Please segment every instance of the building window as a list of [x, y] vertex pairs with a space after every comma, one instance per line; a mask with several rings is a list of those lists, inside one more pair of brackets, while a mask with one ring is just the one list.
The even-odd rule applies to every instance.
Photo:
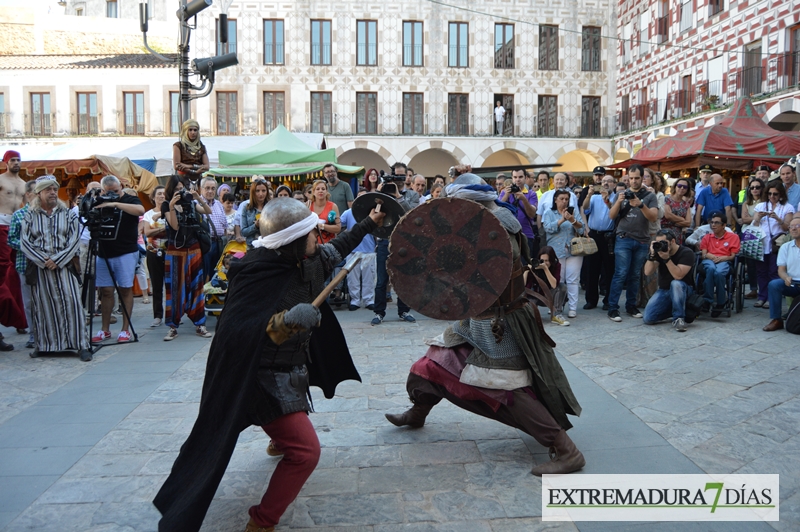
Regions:
[[581, 135], [585, 137], [599, 137], [601, 134], [600, 129], [600, 105], [601, 97], [592, 97], [582, 96], [581, 126]]
[[423, 134], [423, 93], [403, 93], [403, 134], [410, 135], [419, 135]]
[[558, 114], [557, 103], [557, 96], [538, 96], [538, 107], [537, 130], [539, 136], [548, 136], [553, 137], [557, 135], [557, 118]]
[[469, 134], [468, 113], [468, 94], [448, 94], [448, 134], [456, 136], [465, 136]]
[[219, 18], [216, 21], [216, 39], [217, 55], [222, 55], [230, 53], [236, 53], [237, 49], [236, 39], [237, 33], [237, 21], [233, 19], [228, 19], [228, 42], [223, 44], [220, 40], [220, 33]]
[[[789, 78], [788, 81], [788, 85], [792, 86], [800, 84], [800, 26], [796, 26], [790, 29], [790, 50], [787, 56], [787, 66], [786, 71]], [[2, 107], [0, 107], [0, 112], [2, 112]]]
[[5, 136], [6, 132], [5, 121], [5, 102], [4, 93], [0, 93], [0, 136]]
[[332, 98], [330, 92], [311, 92], [311, 132], [316, 133], [330, 133], [332, 130]]
[[115, 0], [110, 0], [106, 2], [106, 16], [109, 18], [118, 18], [117, 1]]
[[76, 11], [76, 16], [84, 16], [84, 9], [82, 8], [77, 8]]
[[98, 135], [97, 93], [77, 93], [77, 115], [78, 119], [77, 126], [79, 135]]
[[709, 0], [709, 18], [721, 12], [724, 8], [724, 0]]
[[169, 130], [171, 134], [180, 134], [181, 128], [180, 98], [180, 93], [176, 91], [169, 91]]
[[448, 53], [448, 67], [468, 67], [468, 23], [462, 22], [449, 22]]
[[650, 18], [651, 14], [649, 10], [644, 12], [639, 15], [639, 30], [638, 35], [640, 40], [639, 43], [639, 55], [643, 56], [650, 52]]
[[403, 21], [403, 66], [423, 66], [423, 23], [414, 21]]
[[655, 37], [656, 43], [663, 43], [668, 40], [669, 30], [669, 5], [668, 0], [660, 0], [658, 4], [658, 16], [656, 20]]
[[582, 71], [601, 71], [601, 28], [597, 27], [583, 27], [582, 32]]
[[503, 24], [497, 23], [495, 26], [495, 37], [494, 64], [495, 68], [502, 69], [512, 69], [515, 67], [514, 54], [514, 26], [511, 24]]
[[285, 64], [284, 53], [284, 21], [272, 19], [270, 20], [264, 20], [264, 65], [281, 65]]
[[692, 21], [693, 7], [692, 9], [693, 0], [683, 0], [681, 4], [680, 23], [680, 32], [682, 33], [692, 28]]
[[331, 20], [311, 20], [311, 65], [331, 65]]
[[559, 49], [558, 26], [546, 25], [539, 25], [539, 70], [559, 70]]
[[681, 116], [691, 113], [692, 89], [691, 75], [681, 77], [681, 88], [678, 92], [676, 106], [680, 116]]
[[124, 135], [144, 135], [145, 130], [144, 109], [144, 92], [123, 92], [124, 118]]
[[742, 91], [741, 96], [749, 96], [762, 93], [762, 45], [760, 40], [750, 44], [745, 47], [744, 60], [744, 67], [741, 72], [741, 79], [739, 83], [739, 87]]
[[216, 93], [217, 115], [217, 135], [238, 135], [238, 95], [236, 91], [226, 92], [221, 91]]
[[361, 93], [356, 93], [357, 102], [356, 113], [357, 133], [368, 134], [377, 134], [377, 93], [373, 92], [363, 92]]
[[281, 91], [279, 92], [273, 92], [265, 91], [263, 95], [264, 97], [263, 103], [264, 115], [264, 133], [269, 133], [275, 129], [278, 125], [285, 125], [285, 93]]
[[358, 20], [357, 25], [357, 65], [362, 66], [377, 66], [377, 22], [373, 20]]
[[631, 123], [630, 100], [630, 96], [626, 94], [622, 97], [621, 104], [621, 111], [619, 121], [620, 132], [624, 133], [630, 130]]

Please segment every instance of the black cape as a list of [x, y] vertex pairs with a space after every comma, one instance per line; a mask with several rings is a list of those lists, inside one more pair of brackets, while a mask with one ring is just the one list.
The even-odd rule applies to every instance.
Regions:
[[[285, 261], [273, 250], [258, 248], [247, 253], [245, 258], [231, 267], [229, 289], [209, 354], [198, 417], [174, 464], [170, 475], [153, 501], [163, 516], [159, 523], [159, 532], [186, 532], [199, 530], [236, 446], [239, 433], [252, 424], [249, 410], [256, 402], [252, 395], [258, 392], [256, 381], [261, 349], [270, 317], [274, 314], [287, 288], [287, 280], [297, 265]], [[343, 332], [333, 312], [327, 304], [323, 304], [321, 324], [310, 337], [309, 384], [322, 388], [326, 398], [333, 397], [337, 384], [348, 379], [361, 381], [350, 355]], [[337, 243], [336, 247], [348, 253], [347, 247]], [[375, 227], [366, 223], [361, 229]]]

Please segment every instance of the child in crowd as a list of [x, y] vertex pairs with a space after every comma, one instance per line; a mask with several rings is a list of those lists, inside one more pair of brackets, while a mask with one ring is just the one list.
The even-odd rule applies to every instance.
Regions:
[[211, 285], [216, 288], [219, 288], [226, 291], [228, 284], [227, 273], [230, 267], [232, 256], [231, 254], [225, 254], [222, 258], [221, 266], [215, 273], [211, 280]]
[[[361, 260], [347, 276], [347, 284], [350, 297], [349, 310], [354, 311], [360, 309], [362, 302], [370, 310], [374, 309], [377, 258], [376, 251], [376, 242], [372, 234], [367, 234], [360, 243], [346, 259], [348, 261], [356, 256], [360, 256]], [[340, 217], [343, 231], [348, 230], [357, 224], [349, 208]], [[367, 192], [362, 188], [358, 191], [358, 197]]]

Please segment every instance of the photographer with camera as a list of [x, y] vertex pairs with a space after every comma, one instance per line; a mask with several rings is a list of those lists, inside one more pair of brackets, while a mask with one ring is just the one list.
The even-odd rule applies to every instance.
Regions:
[[658, 269], [658, 289], [648, 302], [644, 312], [643, 320], [645, 324], [651, 325], [671, 317], [673, 326], [677, 332], [686, 332], [686, 301], [694, 287], [694, 281], [690, 273], [695, 262], [695, 256], [692, 250], [677, 243], [675, 233], [668, 229], [662, 229], [657, 232], [655, 240], [650, 243], [648, 257], [644, 267], [644, 275], [651, 275]]
[[146, 213], [139, 197], [123, 194], [121, 183], [116, 176], [108, 175], [101, 179], [102, 193], [93, 195], [94, 205], [91, 210], [99, 210], [103, 225], [116, 226], [116, 237], [112, 239], [101, 238], [98, 243], [96, 263], [96, 286], [100, 292], [102, 312], [102, 328], [92, 338], [92, 343], [100, 343], [111, 338], [110, 328], [111, 314], [114, 307], [114, 292], [116, 287], [120, 300], [120, 304], [124, 306], [122, 329], [117, 338], [118, 343], [131, 341], [132, 337], [128, 330], [130, 326], [130, 315], [133, 305], [133, 286], [135, 273], [139, 262], [138, 230], [139, 226], [139, 217]]
[[524, 191], [526, 176], [525, 170], [521, 168], [512, 170], [512, 178], [510, 182], [507, 182], [499, 198], [500, 201], [507, 202], [515, 206], [517, 210], [516, 216], [522, 227], [522, 231], [527, 239], [531, 257], [538, 257], [539, 245], [539, 240], [538, 227], [536, 224], [536, 212], [538, 205], [538, 198], [535, 190]]
[[[387, 288], [389, 279], [386, 267], [386, 263], [389, 253], [388, 247], [389, 239], [376, 238], [376, 273], [377, 281], [375, 289], [374, 308], [375, 315], [371, 321], [371, 325], [380, 325], [385, 317], [387, 302]], [[378, 191], [393, 196], [406, 212], [419, 205], [419, 196], [409, 189], [404, 196], [399, 187], [404, 183], [406, 166], [402, 163], [396, 163], [392, 168], [394, 173], [390, 175], [381, 174], [381, 183], [378, 187]], [[410, 308], [398, 296], [397, 300], [398, 314], [400, 320], [412, 323], [417, 320], [410, 314]]]
[[615, 224], [613, 219], [609, 215], [610, 208], [615, 200], [615, 187], [616, 183], [613, 176], [609, 175], [602, 177], [601, 183], [588, 187], [587, 193], [582, 206], [587, 220], [589, 231], [589, 235], [595, 242], [599, 251], [586, 257], [587, 271], [586, 291], [585, 295], [586, 303], [583, 308], [587, 310], [596, 308], [600, 294], [604, 293], [603, 309], [608, 311], [608, 293], [614, 270], [614, 257], [613, 244]]
[[392, 182], [396, 184], [400, 195], [403, 196], [410, 206], [415, 207], [419, 205], [419, 195], [411, 187], [413, 177], [413, 173], [409, 174], [409, 170], [405, 164], [401, 162], [396, 162], [392, 167], [392, 173], [390, 176], [384, 175], [383, 177], [385, 182]]
[[544, 240], [547, 236], [542, 223], [543, 217], [546, 211], [550, 209], [553, 203], [553, 198], [556, 191], [561, 190], [566, 190], [569, 195], [569, 206], [573, 207], [573, 211], [578, 211], [579, 207], [577, 197], [572, 191], [567, 188], [568, 184], [568, 179], [566, 174], [562, 172], [557, 172], [553, 178], [553, 188], [547, 191], [540, 196], [538, 200], [537, 213], [537, 219], [538, 233]]
[[628, 168], [629, 188], [617, 196], [616, 200], [609, 210], [609, 216], [611, 220], [619, 219], [615, 234], [615, 269], [609, 292], [609, 319], [616, 322], [622, 322], [619, 310], [619, 301], [624, 286], [626, 292], [626, 313], [635, 318], [641, 318], [642, 314], [636, 307], [639, 284], [643, 265], [648, 256], [650, 238], [649, 224], [658, 218], [658, 201], [656, 196], [642, 187], [644, 168], [638, 164], [633, 164]]
[[165, 197], [169, 200], [163, 202], [161, 206], [162, 215], [166, 221], [167, 235], [167, 247], [164, 279], [166, 291], [166, 310], [165, 323], [171, 328], [163, 340], [170, 341], [177, 337], [179, 325], [184, 312], [196, 327], [196, 335], [205, 338], [211, 337], [205, 326], [206, 319], [204, 306], [203, 283], [204, 278], [202, 256], [196, 234], [199, 224], [198, 213], [210, 215], [211, 209], [196, 189], [187, 190], [178, 176], [171, 176], [165, 190]]

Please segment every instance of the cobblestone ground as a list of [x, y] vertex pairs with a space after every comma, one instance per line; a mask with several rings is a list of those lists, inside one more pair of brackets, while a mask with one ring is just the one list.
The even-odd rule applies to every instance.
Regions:
[[[681, 335], [666, 324], [648, 327], [632, 317], [614, 324], [599, 310], [581, 311], [570, 327], [547, 326], [584, 412], [570, 433], [587, 458], [586, 473], [779, 473], [781, 477], [781, 521], [771, 525], [778, 530], [800, 530], [800, 340], [785, 332], [765, 334], [760, 329], [768, 320], [767, 311], [749, 308], [731, 318], [701, 319]], [[772, 530], [756, 523], [681, 524], [549, 523], [541, 521], [541, 481], [528, 473], [532, 464], [547, 460], [546, 450], [525, 434], [442, 403], [433, 410], [423, 430], [396, 429], [383, 418], [385, 412], [400, 412], [409, 406], [404, 385], [409, 366], [425, 352], [424, 339], [440, 333], [446, 323], [420, 318], [416, 325], [396, 321], [396, 309], [390, 305], [385, 323], [371, 328], [368, 311], [337, 311], [363, 381], [340, 384], [335, 398], [327, 401], [315, 389], [312, 419], [323, 447], [320, 464], [280, 523], [278, 530], [409, 531], [661, 530]], [[141, 336], [139, 344], [104, 348], [88, 365], [70, 357], [30, 359], [23, 349], [0, 355], [0, 529], [11, 531], [153, 531], [159, 515], [150, 502], [162, 484], [196, 417], [209, 341], [195, 337], [189, 328], [171, 343], [161, 341], [166, 329], [146, 329], [151, 318], [146, 306], [137, 302], [134, 317]], [[243, 433], [202, 529], [209, 532], [243, 531], [248, 507], [260, 499], [278, 459], [266, 456], [267, 437], [253, 427]], [[22, 346], [24, 338], [2, 329], [8, 340]]]

